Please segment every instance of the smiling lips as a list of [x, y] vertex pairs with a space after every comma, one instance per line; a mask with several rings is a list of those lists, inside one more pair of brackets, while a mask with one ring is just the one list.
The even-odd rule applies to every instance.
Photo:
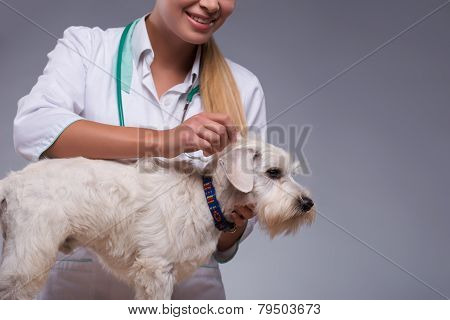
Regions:
[[213, 26], [216, 21], [218, 17], [206, 17], [197, 15], [186, 11], [187, 16], [194, 21], [205, 26], [206, 27], [210, 28], [209, 27]]

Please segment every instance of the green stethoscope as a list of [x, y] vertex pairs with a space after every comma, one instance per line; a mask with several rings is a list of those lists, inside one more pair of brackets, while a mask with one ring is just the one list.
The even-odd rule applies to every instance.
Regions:
[[[120, 126], [125, 126], [123, 113], [122, 90], [129, 94], [131, 84], [133, 69], [133, 64], [131, 46], [131, 38], [135, 27], [140, 18], [139, 18], [134, 21], [125, 27], [121, 37], [119, 45], [116, 69], [116, 76], [117, 96], [118, 108], [119, 122]], [[188, 92], [181, 122], [183, 122], [188, 108], [193, 98], [200, 91], [199, 84], [188, 91]]]

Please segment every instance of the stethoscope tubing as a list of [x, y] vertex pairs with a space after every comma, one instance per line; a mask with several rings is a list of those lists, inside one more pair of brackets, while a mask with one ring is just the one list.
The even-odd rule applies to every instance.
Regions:
[[[133, 25], [137, 22], [135, 20], [126, 26], [121, 36], [119, 45], [118, 49], [118, 53], [116, 69], [116, 81], [117, 99], [118, 115], [119, 121], [119, 125], [123, 127], [125, 126], [123, 107], [122, 90], [122, 70], [124, 50], [128, 36], [128, 34]], [[194, 86], [196, 87], [191, 87], [187, 95], [186, 99], [186, 103], [184, 107], [181, 123], [184, 122], [187, 111], [195, 95], [200, 93], [200, 89], [199, 85]], [[198, 159], [202, 161], [207, 161], [200, 157], [195, 157], [186, 153], [184, 154], [191, 159]], [[133, 64], [128, 64], [131, 66]]]

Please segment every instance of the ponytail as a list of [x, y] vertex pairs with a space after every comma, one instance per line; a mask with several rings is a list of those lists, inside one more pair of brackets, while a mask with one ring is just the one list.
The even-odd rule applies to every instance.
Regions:
[[220, 50], [212, 37], [209, 41], [202, 45], [200, 72], [200, 95], [202, 98], [203, 109], [207, 112], [216, 112], [225, 113], [230, 117], [233, 122], [239, 129], [242, 135], [246, 135], [247, 127], [242, 100], [236, 82], [226, 61]]

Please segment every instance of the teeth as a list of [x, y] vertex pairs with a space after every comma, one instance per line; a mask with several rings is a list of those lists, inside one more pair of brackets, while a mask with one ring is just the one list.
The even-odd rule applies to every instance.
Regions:
[[197, 22], [201, 23], [202, 24], [213, 24], [214, 22], [214, 20], [210, 19], [204, 19], [196, 16], [190, 15], [192, 14], [188, 14], [191, 18]]

